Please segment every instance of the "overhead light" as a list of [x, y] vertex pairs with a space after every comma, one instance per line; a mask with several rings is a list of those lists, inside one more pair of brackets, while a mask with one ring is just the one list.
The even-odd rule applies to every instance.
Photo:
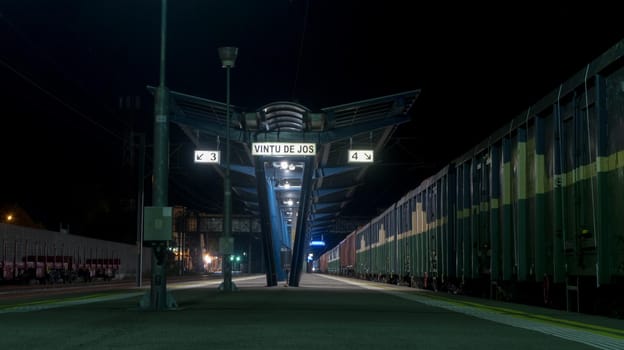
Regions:
[[280, 164], [280, 168], [284, 170], [288, 169], [289, 165], [290, 164], [286, 161], [281, 161]]
[[220, 47], [219, 49], [218, 47], [218, 52], [220, 59], [222, 63], [222, 68], [233, 68], [237, 57], [238, 49], [237, 47]]
[[293, 171], [294, 171], [296, 167], [295, 166], [293, 163], [290, 163], [288, 166], [288, 170]]

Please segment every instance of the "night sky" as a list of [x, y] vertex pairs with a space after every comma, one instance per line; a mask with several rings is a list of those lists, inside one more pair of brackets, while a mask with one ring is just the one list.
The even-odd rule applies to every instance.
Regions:
[[[219, 46], [239, 46], [239, 56], [231, 76], [231, 103], [249, 110], [277, 100], [294, 100], [317, 112], [322, 108], [417, 89], [423, 89], [412, 110], [412, 122], [401, 126], [368, 174], [353, 203], [344, 212], [350, 215], [371, 215], [390, 204], [523, 111], [624, 37], [620, 11], [614, 8], [594, 7], [594, 3], [551, 9], [522, 2], [503, 6], [431, 5], [415, 1], [323, 1], [301, 0], [243, 1], [169, 0], [166, 86], [174, 91], [225, 102], [225, 75], [216, 52]], [[133, 242], [136, 230], [135, 202], [137, 185], [136, 152], [132, 152], [132, 132], [144, 132], [151, 143], [154, 100], [145, 86], [157, 85], [160, 43], [160, 0], [119, 0], [61, 1], [25, 0], [0, 2], [0, 80], [2, 88], [2, 167], [0, 208], [23, 208], [35, 224], [54, 230], [69, 224], [72, 233]], [[201, 179], [185, 151], [191, 142], [172, 125], [170, 205], [185, 205], [195, 209], [220, 213], [221, 179]], [[133, 106], [120, 108], [120, 97], [135, 96]], [[151, 170], [151, 148], [145, 169]], [[146, 181], [147, 206], [151, 189]]]

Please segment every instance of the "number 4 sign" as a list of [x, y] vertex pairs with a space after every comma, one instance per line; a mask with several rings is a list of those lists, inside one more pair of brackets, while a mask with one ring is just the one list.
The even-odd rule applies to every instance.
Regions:
[[370, 163], [374, 162], [374, 151], [372, 150], [349, 150], [348, 157], [348, 162], [351, 163], [355, 162], [364, 163]]

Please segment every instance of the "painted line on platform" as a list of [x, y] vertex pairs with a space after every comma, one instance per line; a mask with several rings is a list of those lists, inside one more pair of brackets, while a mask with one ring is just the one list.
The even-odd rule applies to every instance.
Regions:
[[[119, 300], [144, 295], [146, 291], [137, 291], [139, 292], [119, 293], [111, 292], [112, 294], [99, 293], [73, 297], [40, 300], [0, 306], [0, 314], [23, 312], [31, 312], [63, 307], [73, 306], [99, 302]], [[168, 285], [168, 290], [179, 290], [203, 287], [220, 284], [222, 280], [210, 280], [212, 281], [192, 282], [173, 282]], [[259, 278], [263, 276], [252, 276], [248, 277], [233, 278], [233, 281], [244, 281]], [[149, 289], [151, 286], [145, 286], [141, 289]]]
[[10, 305], [0, 307], [0, 314], [20, 312], [28, 312], [45, 310], [55, 308], [80, 305], [97, 302], [117, 300], [124, 299], [144, 294], [144, 292], [135, 292], [131, 293], [105, 294], [94, 294], [85, 296], [64, 298], [60, 299], [49, 299]]
[[477, 308], [516, 316], [544, 322], [551, 324], [564, 325], [583, 330], [590, 330], [600, 334], [610, 336], [621, 339], [624, 339], [624, 330], [617, 329], [591, 324], [570, 320], [562, 319], [544, 315], [494, 306], [481, 304], [473, 302], [453, 300], [440, 295], [422, 295], [429, 298], [441, 300], [450, 303], [454, 303], [460, 305], [464, 305]]
[[592, 346], [599, 349], [610, 350], [624, 350], [624, 331], [617, 329], [568, 320], [499, 307], [489, 306], [472, 302], [454, 300], [440, 296], [428, 295], [422, 292], [402, 291], [391, 285], [378, 285], [374, 282], [348, 280], [338, 277], [318, 274], [320, 276], [361, 287], [366, 289], [378, 291], [412, 301], [418, 302], [427, 305], [441, 308], [491, 321], [525, 329], [536, 331]]

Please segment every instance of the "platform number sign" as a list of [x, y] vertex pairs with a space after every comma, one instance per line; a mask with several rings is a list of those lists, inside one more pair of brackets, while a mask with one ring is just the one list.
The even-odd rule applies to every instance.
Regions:
[[374, 162], [374, 151], [372, 150], [349, 150], [348, 157], [348, 162], [351, 163], [370, 163]]
[[197, 163], [220, 163], [220, 151], [202, 150], [196, 150], [194, 156], [194, 162]]

